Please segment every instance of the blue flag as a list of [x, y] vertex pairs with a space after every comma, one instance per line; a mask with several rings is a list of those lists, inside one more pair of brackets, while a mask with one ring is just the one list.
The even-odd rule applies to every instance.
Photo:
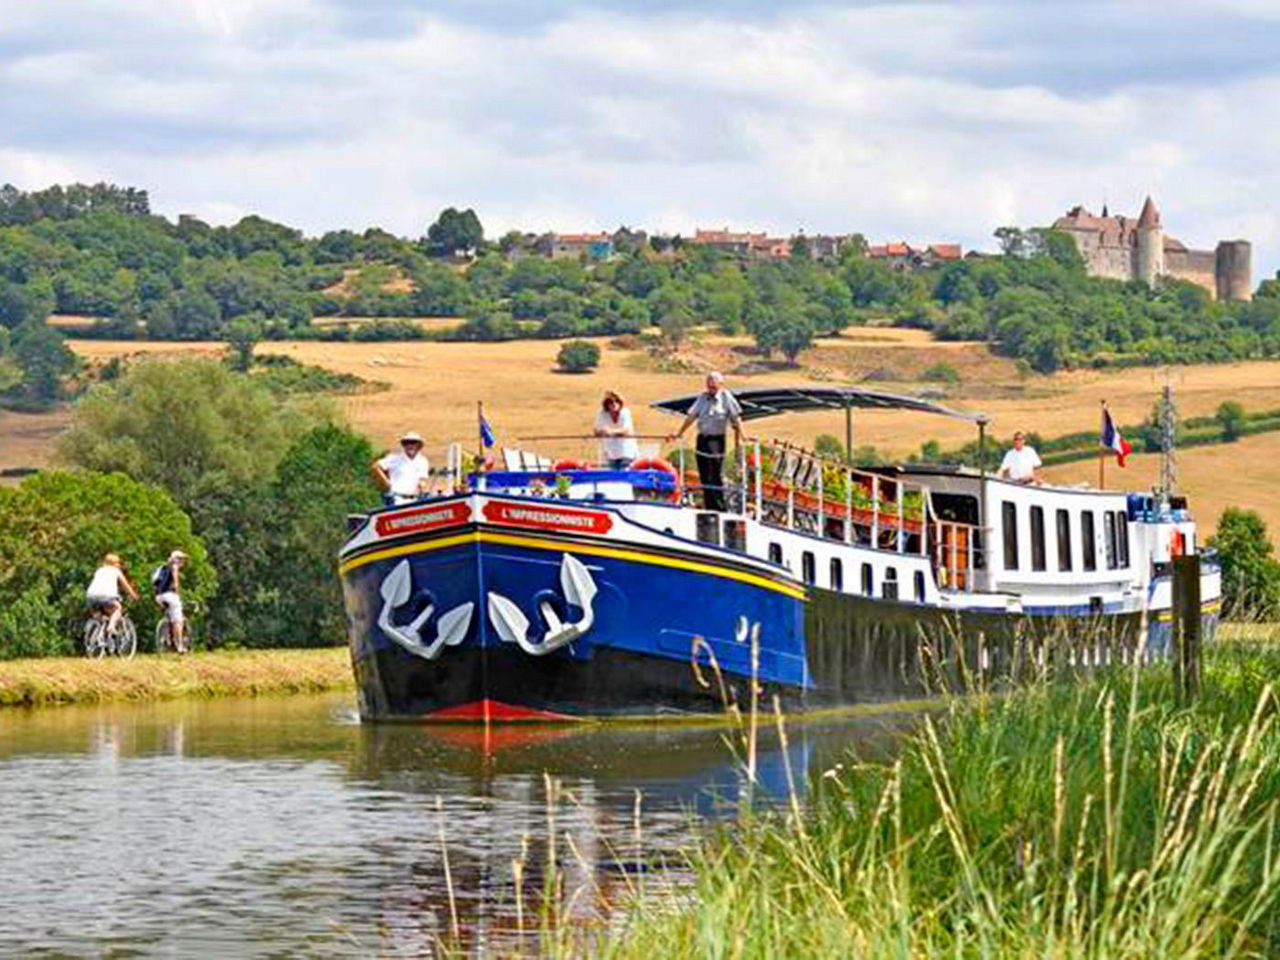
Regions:
[[486, 418], [481, 413], [480, 418], [480, 436], [482, 443], [485, 448], [493, 447], [495, 443], [495, 436], [491, 427]]

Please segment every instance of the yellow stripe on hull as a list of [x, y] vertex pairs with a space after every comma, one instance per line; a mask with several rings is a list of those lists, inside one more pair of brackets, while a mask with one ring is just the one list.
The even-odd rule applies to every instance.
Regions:
[[467, 543], [486, 543], [519, 546], [536, 549], [604, 557], [692, 571], [742, 582], [778, 592], [794, 599], [803, 600], [806, 595], [804, 589], [754, 574], [702, 562], [601, 545], [564, 542], [533, 537], [477, 530], [469, 533], [444, 537], [434, 540], [391, 547], [358, 556], [341, 564], [340, 573], [345, 574], [371, 562], [427, 552]]
[[[1221, 599], [1203, 602], [1200, 611], [1202, 615], [1216, 613], [1220, 612], [1221, 606]], [[1166, 623], [1171, 622], [1173, 616], [1172, 612], [1167, 610], [1155, 613], [1155, 619], [1157, 623]]]

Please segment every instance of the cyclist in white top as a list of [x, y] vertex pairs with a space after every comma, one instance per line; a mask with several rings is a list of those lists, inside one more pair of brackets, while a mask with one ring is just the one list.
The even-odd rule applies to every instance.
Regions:
[[387, 493], [387, 501], [392, 505], [412, 502], [428, 490], [430, 471], [429, 463], [423, 452], [423, 439], [418, 433], [409, 431], [400, 438], [402, 453], [390, 453], [376, 461], [371, 468], [374, 477]]
[[121, 588], [133, 600], [137, 600], [139, 595], [122, 568], [122, 561], [116, 553], [108, 553], [103, 557], [102, 564], [96, 571], [86, 592], [86, 600], [89, 606], [96, 610], [100, 609], [108, 611], [107, 631], [110, 635], [115, 631], [123, 611], [121, 600]]
[[1013, 436], [1013, 449], [1006, 452], [999, 470], [999, 476], [1010, 480], [1016, 483], [1029, 484], [1039, 483], [1038, 470], [1042, 463], [1035, 449], [1025, 444], [1024, 434], [1019, 430]]
[[611, 469], [620, 470], [627, 469], [639, 456], [632, 414], [619, 394], [611, 390], [606, 392], [594, 424], [594, 434], [602, 439], [601, 445], [605, 460]]

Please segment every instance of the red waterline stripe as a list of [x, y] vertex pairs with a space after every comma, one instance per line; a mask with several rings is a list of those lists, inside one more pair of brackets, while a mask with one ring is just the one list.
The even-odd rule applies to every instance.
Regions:
[[426, 721], [466, 721], [475, 722], [545, 721], [558, 722], [575, 721], [581, 718], [555, 712], [513, 705], [498, 701], [484, 699], [437, 710], [427, 714], [422, 719]]

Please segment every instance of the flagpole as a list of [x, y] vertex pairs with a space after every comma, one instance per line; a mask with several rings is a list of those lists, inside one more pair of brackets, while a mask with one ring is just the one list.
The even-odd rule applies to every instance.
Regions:
[[478, 458], [477, 469], [482, 472], [484, 467], [485, 459], [484, 424], [483, 401], [477, 401], [477, 419], [478, 441]]
[[1102, 440], [1105, 434], [1106, 401], [1104, 399], [1101, 403], [1102, 417], [1100, 421], [1100, 435], [1099, 440], [1098, 463], [1099, 479], [1098, 486], [1100, 490], [1105, 490], [1105, 470], [1106, 452], [1102, 445]]

